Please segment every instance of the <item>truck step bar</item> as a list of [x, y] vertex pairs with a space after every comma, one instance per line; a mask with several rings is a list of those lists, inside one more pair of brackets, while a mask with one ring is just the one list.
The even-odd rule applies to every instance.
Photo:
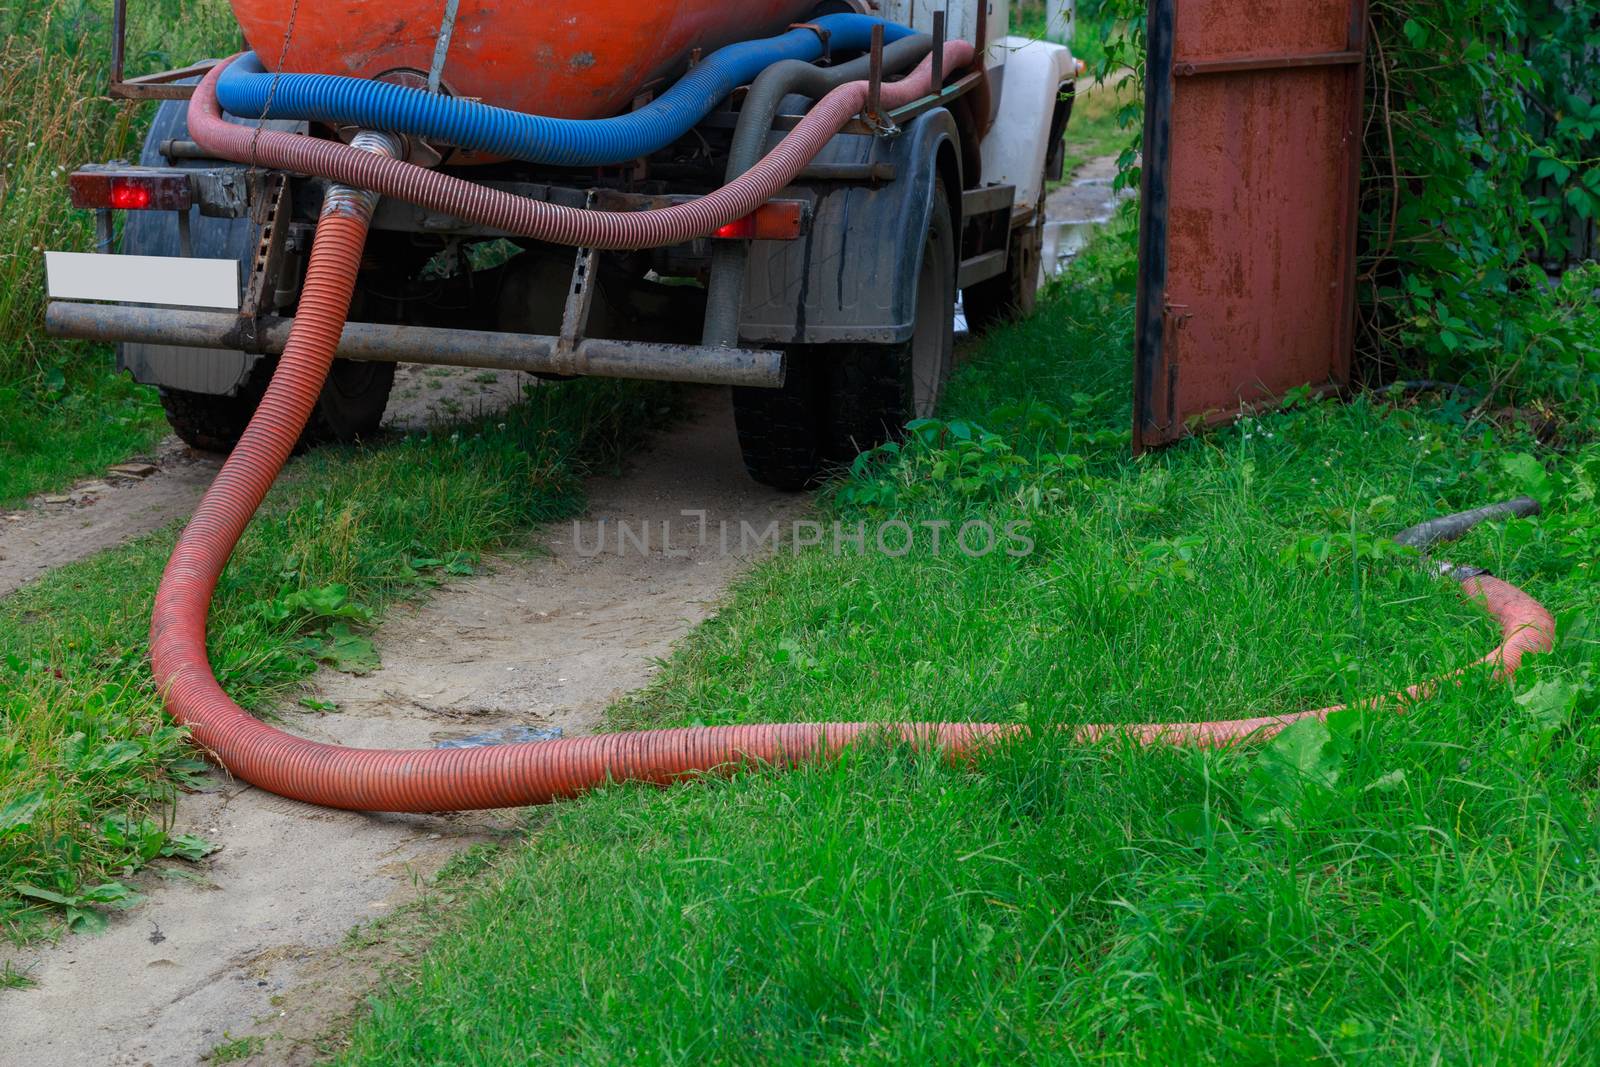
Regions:
[[[784, 384], [785, 356], [779, 351], [586, 338], [567, 344], [557, 336], [346, 322], [336, 354], [340, 357], [368, 361], [488, 368], [567, 376], [577, 375], [777, 388]], [[131, 342], [281, 354], [294, 321], [290, 316], [259, 319], [253, 343], [248, 342], [241, 317], [235, 313], [138, 307], [58, 300], [48, 304], [44, 325], [49, 336], [108, 342]]]

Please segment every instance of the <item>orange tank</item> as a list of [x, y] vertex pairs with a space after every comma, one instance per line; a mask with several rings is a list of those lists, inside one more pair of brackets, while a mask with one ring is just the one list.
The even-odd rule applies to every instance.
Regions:
[[[461, 0], [441, 79], [449, 92], [527, 113], [578, 119], [606, 117], [626, 111], [637, 94], [652, 82], [681, 73], [693, 48], [709, 51], [730, 43], [773, 35], [814, 9], [818, 0], [581, 0], [565, 3], [536, 0]], [[318, 0], [298, 3], [291, 32], [289, 22], [295, 0], [232, 0], [232, 8], [248, 43], [268, 69], [292, 72], [335, 74], [369, 78], [399, 70], [426, 72], [431, 64], [445, 0]]]

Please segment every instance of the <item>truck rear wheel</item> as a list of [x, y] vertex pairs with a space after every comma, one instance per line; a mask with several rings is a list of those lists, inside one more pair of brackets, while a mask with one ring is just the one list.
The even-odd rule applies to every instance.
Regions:
[[897, 345], [852, 345], [829, 363], [834, 408], [825, 449], [829, 460], [847, 463], [862, 451], [870, 450], [899, 435], [909, 421], [934, 415], [953, 364], [956, 248], [952, 215], [943, 186], [937, 187], [918, 278], [913, 336]]
[[302, 444], [347, 443], [371, 436], [378, 432], [394, 380], [396, 363], [335, 359], [302, 438]]
[[963, 305], [970, 333], [977, 334], [1003, 322], [1030, 316], [1034, 310], [1041, 271], [1042, 235], [1044, 218], [1043, 211], [1038, 211], [1033, 221], [1013, 231], [1006, 269], [1002, 274], [963, 289]]
[[737, 437], [746, 470], [755, 481], [783, 490], [792, 491], [807, 488], [820, 478], [824, 461], [821, 444], [827, 411], [826, 378], [820, 371], [819, 359], [826, 357], [814, 349], [798, 348], [788, 354], [785, 382], [780, 388], [733, 387], [732, 392]]
[[177, 436], [189, 446], [204, 451], [225, 453], [230, 451], [238, 441], [260, 401], [270, 374], [261, 373], [262, 364], [258, 363], [249, 380], [232, 396], [200, 393], [160, 386], [159, 396], [169, 424]]
[[[299, 447], [325, 443], [348, 443], [377, 433], [394, 379], [395, 364], [336, 359], [302, 436]], [[188, 445], [204, 451], [229, 452], [237, 444], [265, 391], [277, 361], [269, 358], [258, 361], [250, 376], [234, 396], [210, 394], [160, 387], [160, 398], [169, 423], [176, 435]]]
[[936, 188], [917, 281], [913, 336], [896, 344], [808, 346], [791, 351], [787, 381], [781, 389], [737, 388], [733, 390], [736, 425], [747, 470], [756, 481], [794, 491], [817, 483], [829, 463], [841, 464], [899, 434], [909, 420], [934, 414], [953, 363], [956, 254], [954, 227], [948, 199], [942, 185]]
[[[188, 370], [194, 359], [205, 354], [197, 350], [177, 358], [159, 346], [120, 345], [119, 365], [134, 370], [141, 381], [157, 385], [169, 424], [180, 439], [203, 451], [228, 452], [236, 445], [261, 398], [277, 362], [274, 357], [261, 357], [232, 396], [202, 392], [166, 384], [201, 385], [206, 379]], [[336, 360], [300, 444], [347, 442], [377, 432], [394, 378], [394, 364]], [[206, 258], [230, 258], [238, 260], [242, 277], [248, 277], [257, 240], [257, 227], [249, 218], [225, 219], [206, 217], [191, 207], [190, 227], [194, 254]], [[182, 254], [176, 217], [166, 212], [134, 212], [125, 221], [121, 251], [127, 255], [178, 256]], [[163, 141], [188, 139], [186, 100], [163, 101], [143, 142], [140, 165], [196, 169], [216, 166], [212, 160], [170, 160], [160, 151]], [[275, 128], [293, 128], [293, 123], [278, 122]], [[219, 357], [238, 358], [233, 352], [219, 352]]]

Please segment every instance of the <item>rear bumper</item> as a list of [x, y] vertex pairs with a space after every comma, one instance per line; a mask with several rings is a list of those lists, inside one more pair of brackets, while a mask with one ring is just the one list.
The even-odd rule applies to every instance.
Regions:
[[[777, 388], [783, 384], [786, 359], [781, 351], [585, 338], [566, 345], [556, 336], [347, 322], [335, 355], [350, 359], [513, 370], [545, 375], [609, 377]], [[294, 319], [274, 316], [251, 320], [226, 311], [180, 310], [57, 300], [48, 303], [44, 325], [49, 336], [109, 342], [127, 342], [271, 354], [282, 353]]]

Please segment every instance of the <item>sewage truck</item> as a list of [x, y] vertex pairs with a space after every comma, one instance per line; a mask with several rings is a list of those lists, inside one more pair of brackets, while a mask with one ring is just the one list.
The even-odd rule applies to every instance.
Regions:
[[[332, 358], [296, 443], [355, 440], [378, 429], [399, 362], [522, 370], [549, 379], [596, 375], [731, 385], [740, 447], [750, 475], [775, 487], [800, 488], [934, 408], [952, 364], [957, 293], [973, 330], [1030, 308], [1039, 282], [1045, 184], [1058, 176], [1078, 66], [1064, 46], [1008, 34], [1008, 0], [677, 0], [531, 4], [494, 0], [301, 5], [293, 0], [232, 0], [248, 52], [142, 78], [122, 77], [123, 0], [115, 0], [112, 96], [161, 101], [138, 160], [84, 165], [68, 179], [72, 203], [97, 213], [94, 253], [48, 253], [48, 333], [116, 343], [119, 366], [157, 388], [173, 430], [195, 448], [228, 452], [238, 444], [299, 331], [326, 334]], [[339, 212], [367, 215], [365, 233], [324, 284], [314, 282], [317, 234]]]

